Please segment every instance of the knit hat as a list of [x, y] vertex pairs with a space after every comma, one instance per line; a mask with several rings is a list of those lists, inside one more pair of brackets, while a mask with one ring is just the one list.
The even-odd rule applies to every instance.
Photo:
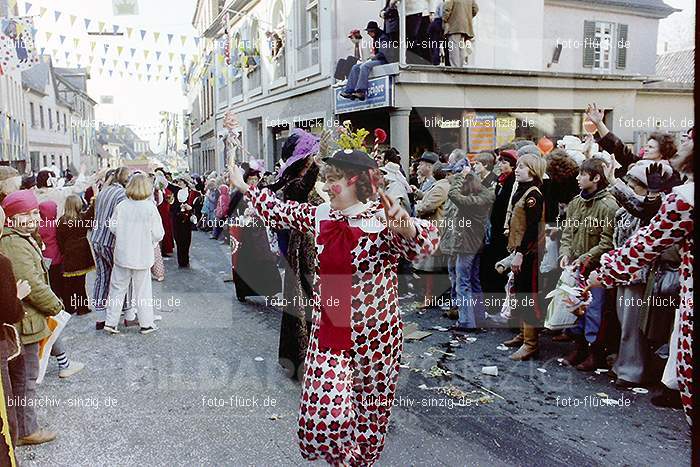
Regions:
[[501, 159], [506, 161], [514, 168], [516, 167], [518, 159], [518, 153], [514, 150], [509, 150], [511, 149], [507, 150], [504, 150], [500, 151], [499, 156], [499, 160]]
[[517, 153], [519, 158], [525, 155], [526, 154], [531, 154], [539, 156], [543, 155], [539, 148], [535, 145], [533, 144], [529, 144], [519, 148]]
[[539, 155], [529, 153], [524, 155], [518, 159], [518, 164], [521, 164], [529, 169], [532, 174], [539, 178], [540, 182], [543, 180], [546, 172], [547, 164], [546, 159], [540, 155]]
[[21, 190], [10, 194], [3, 200], [2, 207], [6, 214], [7, 218], [11, 218], [15, 215], [28, 212], [39, 208], [39, 203], [33, 191], [29, 190]]
[[20, 176], [20, 174], [15, 168], [8, 166], [0, 166], [0, 182], [16, 177]]

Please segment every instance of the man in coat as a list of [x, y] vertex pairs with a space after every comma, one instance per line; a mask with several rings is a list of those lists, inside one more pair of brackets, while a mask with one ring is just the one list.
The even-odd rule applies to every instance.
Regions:
[[452, 66], [460, 68], [466, 66], [468, 57], [471, 53], [471, 41], [474, 37], [473, 18], [477, 15], [479, 10], [476, 0], [447, 0], [444, 7], [443, 16], [445, 35], [447, 38], [450, 62]]
[[366, 62], [354, 64], [349, 75], [346, 87], [344, 91], [340, 93], [341, 97], [354, 100], [358, 99], [362, 101], [366, 100], [369, 86], [369, 75], [374, 67], [388, 63], [387, 55], [390, 55], [390, 48], [395, 46], [381, 29], [375, 21], [369, 22], [366, 30], [372, 39], [372, 54]]

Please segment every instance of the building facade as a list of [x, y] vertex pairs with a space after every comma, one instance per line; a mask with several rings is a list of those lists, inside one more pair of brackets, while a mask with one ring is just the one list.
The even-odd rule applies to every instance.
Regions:
[[[334, 76], [337, 60], [353, 55], [355, 46], [346, 36], [352, 29], [364, 30], [368, 21], [382, 22], [378, 14], [384, 3], [355, 0], [299, 0], [216, 1], [200, 0], [193, 22], [203, 36], [201, 62], [186, 76], [191, 106], [191, 167], [201, 172], [224, 169], [225, 163], [223, 116], [228, 110], [235, 113], [241, 125], [243, 148], [234, 155], [237, 159], [262, 158], [270, 168], [279, 160], [281, 147], [293, 126], [317, 132], [349, 119], [357, 127], [388, 129], [391, 145], [399, 149], [405, 161], [426, 149], [448, 152], [456, 146], [474, 152], [495, 147], [514, 138], [559, 137], [570, 134], [583, 134], [583, 111], [593, 101], [606, 109], [607, 124], [630, 144], [648, 129], [623, 124], [665, 98], [649, 90], [648, 83], [664, 79], [656, 76], [656, 48], [658, 21], [676, 11], [661, 0], [618, 1], [614, 0], [497, 0], [480, 3], [468, 67], [458, 68], [421, 63], [406, 49], [406, 32], [401, 30], [396, 62], [375, 68], [367, 102], [349, 101], [339, 97], [341, 89]], [[405, 2], [399, 2], [401, 15], [405, 14]]]

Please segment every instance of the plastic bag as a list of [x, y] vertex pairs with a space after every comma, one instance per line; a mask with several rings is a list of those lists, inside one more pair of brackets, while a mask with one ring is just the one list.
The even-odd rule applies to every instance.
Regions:
[[38, 385], [42, 383], [45, 375], [51, 350], [54, 344], [64, 329], [71, 317], [72, 316], [63, 310], [54, 316], [47, 317], [47, 325], [51, 333], [51, 334], [39, 342], [39, 369], [36, 384]]
[[545, 251], [539, 269], [540, 273], [548, 273], [558, 268], [559, 264], [558, 258], [559, 256], [559, 246], [558, 241], [551, 239], [550, 236], [545, 236]]
[[514, 291], [514, 274], [509, 271], [508, 278], [505, 288], [506, 294], [504, 302], [501, 309], [500, 316], [505, 320], [510, 320], [512, 313], [512, 302], [511, 298]]
[[568, 328], [574, 326], [578, 318], [579, 310], [590, 302], [590, 294], [588, 300], [583, 300], [580, 296], [582, 289], [581, 277], [579, 271], [571, 267], [567, 267], [562, 272], [556, 288], [545, 297], [552, 299], [547, 308], [547, 314], [544, 325], [546, 329], [555, 330]]

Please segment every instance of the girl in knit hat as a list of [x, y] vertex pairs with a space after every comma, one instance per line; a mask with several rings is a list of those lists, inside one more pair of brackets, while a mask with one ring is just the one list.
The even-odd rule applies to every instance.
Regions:
[[538, 350], [538, 338], [537, 323], [542, 317], [542, 310], [539, 303], [538, 270], [544, 244], [545, 223], [544, 214], [544, 198], [541, 191], [542, 182], [546, 171], [546, 160], [538, 155], [526, 154], [518, 158], [515, 175], [518, 186], [511, 200], [511, 213], [508, 229], [508, 251], [515, 254], [511, 267], [514, 277], [514, 288], [517, 295], [517, 303], [515, 307], [515, 313], [521, 324], [522, 346], [509, 357], [513, 360], [527, 360], [535, 356]]
[[328, 163], [321, 169], [331, 201], [318, 206], [290, 201], [282, 203], [271, 190], [248, 187], [239, 168], [231, 166], [231, 181], [247, 198], [264, 221], [314, 235], [317, 256], [313, 286], [313, 321], [304, 368], [298, 432], [302, 457], [311, 460], [323, 459], [332, 465], [373, 465], [381, 453], [388, 428], [398, 377], [402, 345], [401, 318], [398, 307], [397, 278], [396, 273], [399, 256], [411, 260], [432, 254], [437, 248], [439, 237], [436, 227], [426, 221], [413, 218], [393, 200], [382, 195], [383, 208], [375, 199], [374, 172], [377, 163], [365, 152], [349, 150], [339, 151], [332, 157], [323, 159]]

